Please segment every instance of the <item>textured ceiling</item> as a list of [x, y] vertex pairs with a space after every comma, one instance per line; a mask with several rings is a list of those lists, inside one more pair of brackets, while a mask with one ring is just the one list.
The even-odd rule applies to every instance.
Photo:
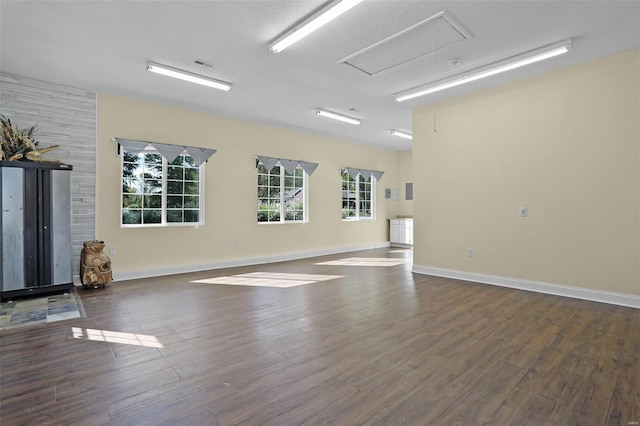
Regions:
[[[0, 1], [0, 71], [91, 90], [110, 92], [245, 120], [320, 134], [342, 140], [397, 150], [411, 149], [411, 142], [389, 135], [389, 128], [411, 131], [411, 108], [424, 104], [634, 48], [640, 46], [640, 1], [433, 1], [367, 0], [279, 55], [267, 51], [268, 43], [326, 2], [305, 0], [163, 1]], [[470, 38], [416, 57], [418, 41], [393, 46], [391, 58], [415, 58], [369, 75], [339, 61], [443, 11], [468, 31]], [[392, 94], [438, 80], [568, 38], [574, 39], [570, 53], [532, 66], [403, 103], [396, 102]], [[145, 72], [145, 61], [157, 62], [234, 83], [233, 91], [223, 92]], [[318, 106], [363, 119], [361, 126], [353, 126], [314, 115]], [[212, 68], [193, 63], [195, 59], [211, 63]], [[458, 67], [449, 67], [450, 59], [460, 58]], [[440, 41], [435, 36], [431, 43], [434, 47]]]

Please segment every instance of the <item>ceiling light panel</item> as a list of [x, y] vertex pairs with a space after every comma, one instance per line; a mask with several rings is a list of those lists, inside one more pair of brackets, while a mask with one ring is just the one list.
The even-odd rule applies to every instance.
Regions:
[[378, 73], [408, 62], [433, 52], [440, 50], [457, 43], [464, 42], [472, 37], [463, 27], [443, 11], [387, 38], [348, 56], [338, 62], [351, 66], [369, 75], [374, 75]]
[[328, 23], [363, 1], [364, 0], [334, 0], [305, 19], [299, 24], [289, 30], [279, 37], [269, 45], [269, 50], [275, 53], [279, 53], [285, 49]]
[[317, 115], [333, 119], [347, 123], [355, 125], [359, 125], [361, 122], [361, 120], [356, 118], [328, 110], [319, 107], [316, 111]]
[[206, 86], [225, 91], [231, 90], [232, 84], [230, 83], [182, 70], [168, 66], [151, 62], [147, 62], [147, 71], [182, 80]]
[[401, 130], [392, 129], [391, 131], [390, 129], [390, 134], [395, 136], [410, 140], [412, 140], [412, 134], [408, 132], [400, 131]]
[[450, 79], [417, 87], [406, 91], [394, 94], [396, 101], [400, 102], [426, 95], [450, 88], [469, 83], [474, 81], [518, 68], [561, 55], [568, 52], [572, 46], [572, 40], [569, 39], [562, 42], [550, 45], [498, 62], [476, 69]]

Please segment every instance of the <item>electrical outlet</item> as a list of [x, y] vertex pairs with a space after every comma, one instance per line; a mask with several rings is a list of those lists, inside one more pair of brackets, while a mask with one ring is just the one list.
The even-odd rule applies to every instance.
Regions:
[[115, 246], [111, 246], [110, 245], [109, 250], [110, 255], [115, 255], [116, 253], [116, 248]]
[[528, 208], [526, 207], [520, 207], [519, 210], [519, 216], [522, 217], [527, 217], [528, 213]]
[[473, 255], [473, 249], [469, 248], [467, 250], [467, 257], [472, 257]]

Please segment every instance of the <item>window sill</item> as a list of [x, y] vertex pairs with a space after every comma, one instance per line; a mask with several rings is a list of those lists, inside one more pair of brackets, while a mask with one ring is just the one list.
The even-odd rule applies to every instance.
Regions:
[[282, 225], [301, 224], [306, 224], [310, 222], [308, 221], [287, 221], [283, 222], [257, 222], [258, 225]]
[[155, 224], [121, 224], [120, 227], [123, 228], [161, 228], [184, 227], [199, 227], [204, 226], [204, 223], [197, 223], [192, 222], [188, 223], [177, 223]]

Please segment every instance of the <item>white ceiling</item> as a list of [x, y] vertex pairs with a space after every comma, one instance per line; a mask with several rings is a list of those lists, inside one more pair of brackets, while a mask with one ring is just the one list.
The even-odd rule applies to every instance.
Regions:
[[[390, 128], [411, 131], [411, 108], [420, 105], [634, 48], [640, 46], [640, 1], [437, 1], [367, 0], [293, 46], [276, 55], [267, 50], [267, 44], [326, 1], [296, 0], [175, 1], [48, 1], [0, 0], [0, 71], [96, 91], [110, 92], [235, 118], [324, 135], [333, 138], [395, 150], [411, 149], [411, 142], [388, 134]], [[370, 76], [339, 61], [443, 10], [467, 31], [470, 38]], [[570, 53], [524, 68], [403, 103], [395, 102], [393, 94], [569, 38], [574, 40]], [[161, 63], [234, 83], [233, 91], [223, 92], [145, 72], [146, 60]], [[314, 115], [318, 106], [363, 119], [358, 127]], [[196, 59], [213, 63], [212, 69], [193, 63]], [[447, 62], [458, 57], [461, 63], [453, 69]], [[420, 51], [415, 45], [404, 47], [411, 52]]]

